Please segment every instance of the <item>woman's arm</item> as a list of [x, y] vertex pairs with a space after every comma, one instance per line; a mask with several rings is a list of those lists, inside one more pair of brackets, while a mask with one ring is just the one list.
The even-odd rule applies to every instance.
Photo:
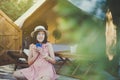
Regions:
[[46, 56], [45, 59], [53, 64], [57, 63], [56, 62], [54, 53], [53, 48], [51, 43], [46, 43], [48, 44], [49, 56]]
[[35, 49], [34, 51], [35, 47], [35, 45], [33, 44], [31, 44], [29, 48], [30, 52], [28, 56], [28, 63], [29, 65], [33, 64], [33, 63], [38, 55], [38, 53], [37, 55], [35, 51], [34, 53]]

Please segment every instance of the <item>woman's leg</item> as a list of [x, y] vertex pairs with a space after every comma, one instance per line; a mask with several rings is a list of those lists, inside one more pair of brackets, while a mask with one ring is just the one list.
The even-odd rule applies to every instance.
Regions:
[[19, 69], [17, 72], [16, 70], [13, 74], [14, 77], [18, 79], [16, 80], [27, 80], [23, 74]]

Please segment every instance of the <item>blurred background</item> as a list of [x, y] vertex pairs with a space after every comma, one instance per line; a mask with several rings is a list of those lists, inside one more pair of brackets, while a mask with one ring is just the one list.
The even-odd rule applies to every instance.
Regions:
[[[49, 41], [53, 43], [54, 44], [62, 44], [70, 46], [77, 46], [75, 50], [75, 54], [79, 55], [80, 57], [73, 60], [73, 63], [65, 66], [60, 71], [61, 74], [66, 75], [73, 76], [78, 78], [81, 80], [117, 80], [115, 75], [113, 74], [117, 72], [115, 72], [114, 69], [110, 71], [108, 68], [110, 63], [107, 57], [106, 52], [106, 38], [105, 34], [106, 30], [106, 12], [108, 8], [108, 1], [106, 0], [56, 0], [55, 6], [48, 11], [49, 12], [45, 14], [43, 18], [39, 17], [43, 20], [48, 24], [48, 29], [50, 33]], [[13, 21], [15, 21], [23, 14], [32, 6], [39, 0], [0, 0], [0, 9]], [[38, 24], [39, 22], [39, 20], [37, 20], [36, 23], [32, 24], [31, 26], [34, 26]], [[33, 27], [32, 27], [30, 31], [27, 32], [29, 33], [25, 33], [25, 35], [27, 35], [32, 31]], [[75, 72], [75, 68], [77, 67], [77, 69]], [[24, 30], [23, 33], [24, 34], [24, 31], [27, 31], [27, 30]], [[28, 28], [24, 28], [22, 29], [27, 29]], [[27, 25], [23, 25], [23, 27], [25, 26]], [[66, 71], [66, 72], [64, 71], [65, 69]], [[113, 64], [116, 62], [112, 63]]]

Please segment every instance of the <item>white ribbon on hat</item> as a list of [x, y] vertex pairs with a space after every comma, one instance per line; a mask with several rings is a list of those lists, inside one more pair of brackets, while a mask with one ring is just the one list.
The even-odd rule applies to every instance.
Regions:
[[34, 30], [34, 31], [41, 30], [45, 30], [45, 27], [41, 26], [37, 26]]

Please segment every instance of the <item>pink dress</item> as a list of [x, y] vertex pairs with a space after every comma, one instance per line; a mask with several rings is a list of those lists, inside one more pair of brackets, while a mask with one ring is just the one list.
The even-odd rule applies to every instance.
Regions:
[[[39, 55], [35, 62], [30, 66], [27, 68], [19, 70], [23, 73], [23, 75], [29, 80], [38, 80], [35, 78], [39, 78], [37, 77], [42, 78], [43, 76], [47, 76], [50, 77], [50, 80], [55, 80], [56, 78], [56, 74], [53, 64], [52, 64], [44, 59], [43, 56]], [[49, 55], [49, 53], [48, 49], [47, 44], [43, 44], [42, 47], [42, 49], [46, 50], [46, 54]]]

